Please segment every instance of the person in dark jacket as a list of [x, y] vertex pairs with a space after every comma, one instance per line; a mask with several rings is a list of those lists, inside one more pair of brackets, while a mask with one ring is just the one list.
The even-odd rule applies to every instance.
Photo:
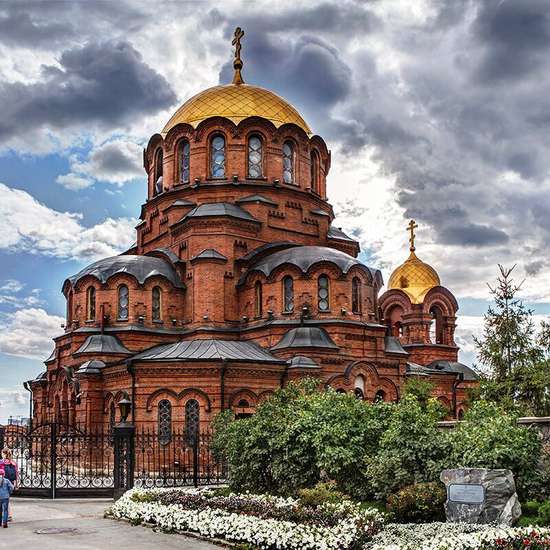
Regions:
[[4, 469], [2, 465], [0, 465], [0, 498], [1, 520], [3, 529], [8, 527], [8, 519], [10, 496], [14, 489], [14, 486], [9, 479], [6, 478]]

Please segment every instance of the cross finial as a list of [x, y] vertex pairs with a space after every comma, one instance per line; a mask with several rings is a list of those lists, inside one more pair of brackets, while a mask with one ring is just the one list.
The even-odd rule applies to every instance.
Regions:
[[410, 233], [410, 239], [409, 237], [410, 247], [410, 251], [413, 252], [415, 251], [415, 234], [414, 230], [418, 228], [418, 225], [416, 224], [415, 220], [410, 220], [407, 229]]
[[233, 84], [239, 85], [244, 83], [241, 72], [243, 66], [243, 62], [240, 56], [242, 47], [241, 40], [245, 33], [240, 27], [237, 27], [234, 32], [234, 37], [232, 41], [232, 45], [235, 46], [235, 56], [233, 65], [234, 67], [234, 71]]

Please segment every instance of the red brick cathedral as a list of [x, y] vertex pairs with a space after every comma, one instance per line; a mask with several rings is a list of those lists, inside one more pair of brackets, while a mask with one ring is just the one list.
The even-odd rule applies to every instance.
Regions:
[[55, 350], [45, 362], [46, 371], [31, 383], [35, 424], [52, 420], [106, 426], [118, 421], [117, 402], [124, 396], [133, 402], [132, 416], [137, 425], [167, 429], [174, 424], [204, 426], [220, 411], [229, 408], [239, 415], [250, 415], [264, 398], [291, 380], [312, 376], [320, 378], [323, 384], [367, 400], [398, 401], [408, 378], [419, 377], [435, 384], [435, 394], [449, 410], [449, 416], [461, 416], [468, 388], [477, 383], [474, 371], [457, 361], [458, 350], [454, 338], [457, 303], [452, 293], [442, 286], [435, 270], [415, 256], [415, 222], [410, 222], [410, 256], [390, 277], [387, 291], [379, 296], [383, 283], [382, 273], [358, 260], [359, 244], [333, 224], [334, 214], [325, 192], [332, 157], [322, 137], [315, 135], [296, 109], [275, 93], [243, 82], [240, 54], [242, 31], [236, 29], [233, 83], [210, 88], [189, 99], [177, 110], [160, 133], [152, 136], [142, 157], [148, 178], [147, 200], [142, 207], [136, 243], [123, 254], [97, 261], [65, 281], [62, 290], [68, 303], [65, 333], [55, 339]]

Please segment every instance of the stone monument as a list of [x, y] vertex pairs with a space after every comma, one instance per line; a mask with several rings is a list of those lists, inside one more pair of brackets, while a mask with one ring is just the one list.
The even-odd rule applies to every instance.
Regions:
[[440, 477], [447, 490], [447, 499], [445, 506], [447, 521], [454, 522], [477, 523], [495, 523], [513, 525], [521, 515], [521, 509], [512, 472], [504, 469], [463, 468], [444, 470]]

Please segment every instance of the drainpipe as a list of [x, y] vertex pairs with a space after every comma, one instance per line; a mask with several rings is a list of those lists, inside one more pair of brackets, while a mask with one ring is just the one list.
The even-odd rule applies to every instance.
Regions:
[[27, 381], [23, 383], [23, 387], [30, 393], [29, 412], [29, 417], [30, 427], [32, 427], [33, 411], [33, 393], [32, 388], [29, 382]]
[[458, 373], [455, 382], [453, 383], [452, 390], [452, 398], [453, 416], [456, 420], [457, 416], [457, 390], [459, 385], [463, 382], [464, 378], [464, 374], [462, 373]]
[[135, 424], [135, 420], [136, 398], [136, 372], [131, 360], [127, 360], [126, 363], [127, 372], [131, 375], [132, 381], [132, 387], [131, 391], [132, 397], [131, 396], [132, 406], [131, 412], [132, 418], [132, 423]]
[[225, 377], [227, 366], [227, 360], [223, 360], [220, 372], [220, 407], [221, 411], [225, 411]]

